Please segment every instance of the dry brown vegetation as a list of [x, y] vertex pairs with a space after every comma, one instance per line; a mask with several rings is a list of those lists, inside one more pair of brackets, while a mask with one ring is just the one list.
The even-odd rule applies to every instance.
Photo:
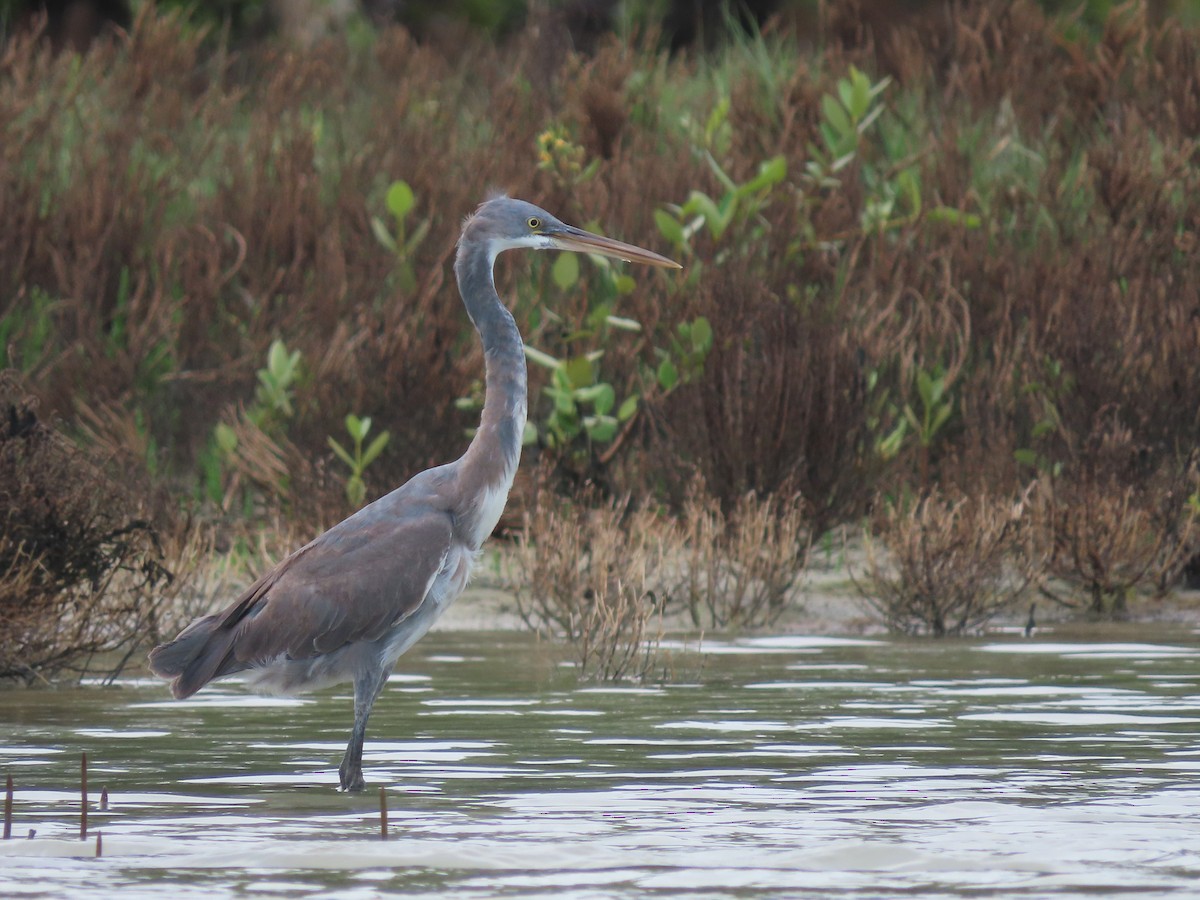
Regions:
[[999, 613], [1010, 610], [1042, 568], [1025, 499], [1015, 503], [1006, 497], [946, 495], [937, 490], [910, 504], [883, 502], [875, 524], [887, 556], [880, 555], [874, 541], [867, 539], [866, 579], [858, 586], [864, 598], [891, 630], [903, 633], [939, 636], [972, 634]]
[[696, 482], [679, 517], [631, 506], [629, 499], [600, 502], [585, 497], [569, 500], [542, 489], [526, 515], [507, 581], [516, 598], [519, 614], [532, 629], [568, 639], [575, 649], [581, 675], [602, 680], [644, 680], [661, 674], [666, 667], [658, 651], [664, 628], [696, 627], [703, 631], [756, 629], [773, 624], [796, 599], [794, 591], [809, 547], [802, 502], [743, 497], [728, 518]]
[[89, 671], [97, 654], [124, 651], [98, 668], [103, 672], [116, 675], [139, 644], [156, 636], [160, 608], [172, 597], [174, 554], [164, 550], [163, 538], [172, 543], [178, 535], [161, 535], [151, 503], [135, 501], [138, 492], [122, 481], [130, 476], [111, 460], [92, 459], [38, 419], [31, 401], [10, 375], [0, 380], [0, 511], [0, 678], [45, 679], [67, 669], [81, 676]]
[[[270, 40], [233, 54], [147, 3], [127, 37], [97, 42], [85, 56], [56, 55], [34, 38], [12, 38], [0, 55], [0, 351], [71, 434], [134, 454], [152, 479], [208, 518], [235, 526], [281, 517], [315, 527], [348, 511], [328, 442], [349, 412], [371, 416], [393, 439], [366, 477], [372, 495], [460, 452], [475, 417], [451, 402], [471, 394], [483, 364], [448, 271], [461, 217], [495, 187], [530, 199], [571, 221], [680, 256], [683, 273], [636, 272], [632, 290], [589, 261], [566, 289], [552, 275], [553, 256], [527, 255], [499, 264], [498, 279], [530, 343], [560, 359], [597, 358], [593, 378], [641, 401], [616, 441], [547, 446], [546, 372], [535, 366], [531, 413], [543, 443], [528, 455], [559, 461], [563, 485], [590, 484], [680, 513], [694, 472], [731, 522], [743, 497], [801, 496], [812, 535], [861, 518], [880, 491], [977, 498], [938, 510], [952, 522], [1005, 509], [1036, 476], [1133, 499], [1158, 491], [1152, 474], [1179, 468], [1200, 437], [1200, 32], [1175, 20], [1151, 21], [1139, 3], [1120, 4], [1093, 35], [1024, 1], [927, 4], [920, 16], [878, 35], [848, 5], [832, 4], [814, 41], [802, 42], [783, 25], [712, 52], [673, 55], [611, 38], [588, 57], [570, 54], [527, 29], [498, 44], [470, 37], [453, 50], [422, 45], [397, 28], [362, 42], [334, 36], [302, 51]], [[247, 416], [268, 349], [277, 338], [302, 356], [289, 414], [265, 428]], [[1114, 422], [1132, 435], [1140, 463], [1091, 482], [1097, 422]], [[849, 143], [833, 152], [830, 107], [860, 69], [875, 92]], [[710, 322], [712, 348], [675, 384], [655, 377], [684, 323]], [[423, 237], [399, 253], [380, 242], [373, 218], [392, 228], [384, 197], [395, 180], [409, 183], [417, 200], [404, 228]], [[1058, 512], [1059, 561], [1121, 543], [1077, 536]], [[1173, 541], [1174, 518], [1146, 516], [1150, 546]], [[562, 134], [565, 155], [544, 165], [539, 136]], [[240, 431], [236, 454], [222, 453], [214, 436], [219, 422]], [[640, 323], [637, 334], [604, 326], [607, 312]], [[675, 215], [690, 230], [674, 236], [655, 213]], [[699, 192], [716, 212], [677, 210]], [[755, 185], [764, 162], [782, 177]]]
[[1146, 458], [1128, 430], [1109, 424], [1090, 439], [1089, 464], [1076, 470], [1070, 477], [1042, 480], [1032, 505], [1033, 526], [1045, 560], [1040, 588], [1043, 595], [1066, 608], [1082, 610], [1094, 617], [1127, 617], [1130, 599], [1136, 592], [1160, 597], [1179, 580], [1183, 567], [1198, 553], [1200, 488], [1194, 454], [1179, 462], [1158, 463], [1156, 468], [1132, 478], [1128, 471], [1146, 465]]
[[811, 535], [802, 499], [770, 496], [761, 501], [752, 493], [742, 497], [728, 516], [723, 514], [715, 500], [699, 489], [693, 490], [679, 517], [674, 552], [676, 581], [667, 592], [668, 599], [684, 605], [693, 625], [706, 630], [742, 630], [768, 627], [780, 617], [793, 599], [793, 591], [805, 565]]
[[627, 501], [585, 506], [546, 496], [527, 517], [515, 556], [512, 586], [520, 615], [530, 628], [567, 639], [574, 649], [580, 677], [606, 681], [647, 679], [656, 673], [664, 603], [669, 585], [670, 558], [675, 548], [672, 524], [647, 511], [630, 512]]

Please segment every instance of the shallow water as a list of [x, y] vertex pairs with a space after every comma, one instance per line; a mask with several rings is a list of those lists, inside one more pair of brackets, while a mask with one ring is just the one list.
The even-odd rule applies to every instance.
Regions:
[[[1200, 636], [1188, 630], [1119, 630], [944, 643], [780, 637], [706, 643], [704, 660], [681, 650], [674, 657], [676, 684], [660, 688], [579, 688], [543, 644], [515, 634], [434, 633], [407, 655], [373, 715], [364, 761], [369, 793], [348, 797], [333, 790], [351, 715], [348, 688], [300, 700], [261, 698], [226, 684], [179, 703], [157, 682], [128, 680], [111, 689], [0, 692], [0, 773], [11, 772], [17, 784], [13, 841], [0, 842], [0, 894], [6, 897], [119, 896], [554, 897], [937, 897], [1194, 896], [1200, 889]], [[78, 753], [88, 751], [93, 798], [107, 784], [111, 809], [91, 812], [91, 828], [103, 830], [103, 858], [78, 839]], [[386, 786], [392, 830], [386, 843], [378, 833], [378, 785]]]

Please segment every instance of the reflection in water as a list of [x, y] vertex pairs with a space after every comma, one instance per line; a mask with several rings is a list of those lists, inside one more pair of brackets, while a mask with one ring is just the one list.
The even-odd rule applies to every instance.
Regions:
[[[181, 703], [167, 701], [160, 684], [131, 680], [113, 688], [0, 694], [0, 764], [17, 779], [15, 840], [0, 844], [0, 892], [6, 897], [258, 895], [369, 897], [402, 892], [407, 896], [667, 897], [896, 896], [1192, 894], [1200, 868], [1200, 831], [1195, 825], [1200, 765], [1200, 647], [1174, 631], [1160, 644], [1151, 633], [1123, 643], [1025, 641], [928, 643], [777, 637], [711, 643], [698, 683], [664, 687], [575, 689], [544, 646], [515, 635], [434, 634], [406, 658], [374, 713], [364, 760], [368, 781], [388, 788], [392, 840], [377, 840], [378, 794], [348, 797], [335, 792], [347, 707], [345, 690], [296, 701], [254, 697], [232, 684]], [[78, 840], [78, 752], [89, 752], [93, 790], [106, 783], [112, 798], [108, 813], [91, 812], [92, 827], [104, 831], [104, 859]]]

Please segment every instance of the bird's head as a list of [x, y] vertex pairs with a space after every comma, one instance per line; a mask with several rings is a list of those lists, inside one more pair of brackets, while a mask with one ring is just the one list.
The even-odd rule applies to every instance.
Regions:
[[501, 196], [485, 201], [464, 225], [459, 247], [485, 246], [491, 259], [504, 250], [519, 248], [550, 249], [589, 253], [665, 268], [682, 268], [679, 264], [659, 254], [609, 238], [594, 234], [564, 223], [544, 210], [528, 202]]

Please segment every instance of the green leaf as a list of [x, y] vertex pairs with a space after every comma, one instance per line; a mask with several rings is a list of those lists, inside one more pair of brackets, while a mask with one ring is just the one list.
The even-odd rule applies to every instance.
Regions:
[[617, 415], [618, 420], [623, 422], [629, 420], [636, 412], [638, 408], [639, 397], [636, 393], [628, 397], [623, 401], [618, 410]]
[[940, 399], [944, 390], [944, 379], [940, 378], [935, 379], [926, 371], [920, 370], [916, 377], [918, 392], [925, 410], [930, 412]]
[[576, 405], [574, 397], [571, 393], [558, 391], [553, 394], [555, 410], [556, 414], [561, 417], [573, 417], [576, 412]]
[[708, 117], [704, 127], [704, 138], [706, 144], [710, 144], [714, 135], [726, 120], [731, 106], [731, 99], [727, 96], [721, 96]]
[[527, 421], [524, 425], [522, 436], [522, 446], [530, 446], [536, 443], [538, 435], [536, 427], [531, 423]]
[[901, 419], [895, 429], [879, 443], [877, 448], [881, 457], [886, 460], [894, 458], [900, 450], [909, 425], [908, 419]]
[[592, 361], [586, 355], [572, 358], [565, 362], [563, 369], [572, 388], [577, 388], [591, 386], [595, 381], [595, 371]]
[[950, 207], [940, 206], [928, 211], [927, 216], [930, 221], [954, 225], [968, 229], [976, 229], [982, 226], [981, 218], [977, 215], [960, 211]]
[[415, 205], [415, 196], [410, 186], [404, 180], [399, 180], [392, 183], [386, 194], [386, 206], [398, 222], [403, 220]]
[[618, 329], [633, 332], [640, 332], [642, 328], [641, 324], [635, 320], [628, 318], [609, 315], [605, 317], [606, 324]]
[[364, 469], [372, 463], [380, 454], [390, 441], [390, 432], [386, 430], [378, 435], [368, 446], [361, 459], [360, 468]]
[[[847, 77], [838, 80], [836, 87], [838, 96], [844, 108], [848, 111], [852, 109], [853, 95], [851, 79]], [[853, 71], [853, 66], [850, 70]]]
[[660, 232], [669, 242], [682, 247], [685, 241], [683, 226], [675, 217], [665, 210], [659, 209], [654, 211], [654, 220]]
[[546, 389], [548, 393], [552, 396], [559, 394], [570, 394], [573, 389], [570, 379], [566, 372], [564, 365], [560, 365], [552, 371], [550, 384]]
[[612, 441], [616, 434], [618, 424], [616, 420], [609, 416], [585, 417], [584, 426], [590, 438], [599, 443], [607, 443]]
[[664, 391], [669, 391], [673, 389], [679, 380], [678, 370], [670, 358], [666, 358], [660, 364], [657, 371], [657, 378], [660, 385]]
[[592, 384], [594, 385], [580, 387], [572, 390], [572, 395], [577, 401], [589, 403], [594, 402], [597, 397], [601, 394], [607, 385], [603, 384]]
[[352, 469], [355, 468], [355, 463], [353, 458], [347, 450], [334, 438], [331, 436], [327, 439], [329, 445], [336, 455]]
[[898, 173], [896, 181], [901, 194], [904, 197], [908, 213], [914, 217], [920, 214], [922, 204], [920, 186], [915, 170], [907, 169]]
[[592, 333], [604, 325], [608, 317], [613, 312], [614, 301], [610, 299], [595, 303], [588, 312], [584, 320], [586, 326]]
[[1046, 420], [1042, 420], [1035, 424], [1032, 430], [1032, 438], [1035, 440], [1056, 430], [1056, 426], [1054, 422]]
[[854, 120], [860, 122], [864, 119], [870, 107], [871, 101], [871, 85], [867, 76], [855, 67], [851, 67], [851, 100], [847, 105]]
[[844, 168], [852, 162], [856, 155], [856, 147], [852, 142], [847, 148], [845, 153], [839, 156], [831, 162], [830, 170], [835, 173]]
[[699, 316], [691, 324], [690, 337], [693, 348], [700, 353], [706, 354], [711, 348], [713, 340], [713, 334], [711, 326], [706, 317]]
[[371, 229], [376, 239], [384, 248], [393, 253], [398, 253], [398, 248], [394, 238], [382, 220], [377, 217], [372, 217], [370, 221]]
[[758, 173], [753, 179], [742, 186], [737, 193], [743, 196], [753, 194], [765, 188], [770, 187], [781, 182], [786, 178], [787, 166], [785, 157], [777, 156], [760, 164]]
[[412, 232], [405, 242], [403, 249], [403, 256], [408, 257], [425, 238], [429, 234], [430, 224], [429, 220], [423, 220]]
[[704, 219], [714, 238], [719, 240], [730, 223], [733, 213], [736, 208], [736, 196], [731, 194], [724, 198], [722, 204], [718, 205], [706, 195], [697, 191], [693, 191], [688, 204], [694, 208]]
[[283, 344], [279, 341], [278, 345], [281, 352], [270, 361], [270, 374], [277, 387], [282, 391], [287, 389], [295, 380], [298, 373], [301, 352], [297, 351], [288, 354]]
[[1021, 464], [1036, 468], [1038, 459], [1036, 452], [1031, 449], [1019, 449], [1014, 451], [1013, 455], [1015, 460]]
[[570, 332], [561, 336], [560, 340], [564, 343], [568, 344], [583, 339], [592, 337], [595, 333], [593, 329], [583, 329]]
[[557, 369], [561, 367], [561, 361], [551, 355], [537, 349], [525, 343], [524, 348], [524, 352], [527, 359], [544, 367], [551, 369]]
[[281, 340], [275, 339], [271, 344], [268, 351], [267, 366], [268, 371], [272, 376], [276, 376], [277, 381], [283, 380], [277, 377], [283, 373], [287, 365], [287, 356], [286, 347]]
[[559, 254], [552, 267], [551, 273], [553, 282], [562, 290], [566, 290], [572, 287], [579, 281], [579, 264], [578, 257], [574, 252], [564, 251]]
[[827, 94], [822, 97], [822, 109], [825, 120], [832, 128], [837, 138], [842, 139], [851, 134], [854, 130], [846, 111], [836, 98]]
[[600, 391], [593, 400], [593, 408], [598, 415], [607, 415], [612, 409], [615, 403], [615, 392], [610, 384], [604, 383], [596, 386]]
[[873, 85], [871, 86], [869, 92], [872, 99], [876, 97], [889, 87], [892, 81], [891, 76], [885, 76]]
[[737, 185], [721, 166], [709, 151], [705, 151], [704, 156], [705, 160], [722, 186], [730, 193], [736, 192]]
[[631, 294], [636, 289], [636, 283], [633, 277], [623, 273], [615, 276], [614, 281], [614, 286], [618, 294], [625, 295]]
[[947, 402], [939, 407], [933, 421], [930, 430], [930, 437], [936, 434], [950, 417], [953, 412], [953, 402]]
[[214, 433], [215, 442], [219, 450], [226, 455], [230, 454], [237, 448], [238, 440], [235, 430], [226, 423], [220, 422], [215, 426]]

